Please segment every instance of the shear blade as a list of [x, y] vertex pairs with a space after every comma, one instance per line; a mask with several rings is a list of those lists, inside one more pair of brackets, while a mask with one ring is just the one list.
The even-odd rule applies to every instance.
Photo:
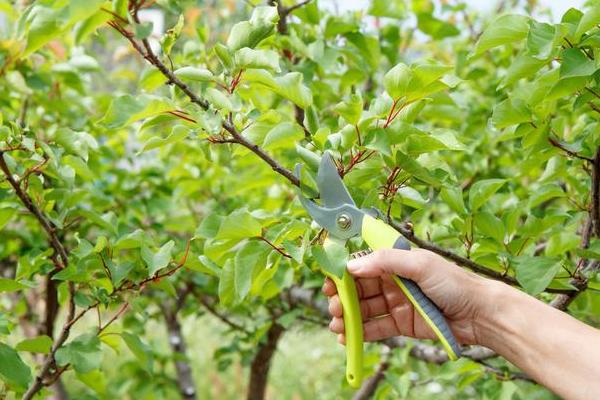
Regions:
[[347, 204], [354, 206], [356, 205], [343, 182], [334, 163], [333, 158], [329, 152], [325, 152], [322, 157], [317, 176], [317, 185], [320, 193], [320, 197], [324, 206], [328, 208], [335, 208]]

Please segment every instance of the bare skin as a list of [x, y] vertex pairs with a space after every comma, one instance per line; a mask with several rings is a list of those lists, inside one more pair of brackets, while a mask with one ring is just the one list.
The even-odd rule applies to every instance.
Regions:
[[[399, 288], [391, 279], [391, 273], [414, 280], [428, 297], [441, 309], [458, 341], [463, 344], [479, 344], [492, 349], [520, 368], [535, 380], [565, 399], [600, 399], [600, 331], [585, 324], [508, 285], [484, 278], [464, 270], [434, 253], [420, 249], [408, 250], [381, 250], [349, 262], [348, 269], [355, 277], [360, 300], [365, 340], [374, 341], [400, 335], [426, 339], [436, 339], [433, 332], [415, 310]], [[333, 282], [327, 279], [322, 290], [329, 298], [329, 310], [332, 316], [330, 329], [337, 334], [339, 342], [344, 343], [344, 327], [342, 307]]]

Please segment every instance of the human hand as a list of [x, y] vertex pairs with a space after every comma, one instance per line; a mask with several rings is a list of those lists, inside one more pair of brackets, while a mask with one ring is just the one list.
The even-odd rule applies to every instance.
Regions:
[[[478, 276], [461, 268], [430, 251], [419, 249], [408, 250], [386, 249], [349, 261], [348, 270], [355, 277], [363, 322], [364, 339], [369, 342], [399, 335], [428, 339], [436, 339], [435, 334], [410, 303], [400, 288], [392, 279], [393, 274], [415, 281], [422, 290], [442, 311], [458, 341], [464, 344], [478, 344], [478, 329], [485, 319], [481, 317], [492, 311], [493, 304], [489, 299], [495, 282]], [[343, 312], [335, 285], [330, 279], [326, 279], [322, 290], [329, 299], [329, 311], [333, 318], [329, 326], [331, 331], [338, 334], [338, 341], [345, 343], [344, 332]]]

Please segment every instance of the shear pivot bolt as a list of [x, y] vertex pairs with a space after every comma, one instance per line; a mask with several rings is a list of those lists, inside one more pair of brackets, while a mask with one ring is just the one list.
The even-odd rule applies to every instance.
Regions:
[[337, 219], [337, 224], [339, 228], [344, 229], [344, 230], [349, 228], [352, 222], [351, 218], [349, 215], [345, 214], [340, 214]]

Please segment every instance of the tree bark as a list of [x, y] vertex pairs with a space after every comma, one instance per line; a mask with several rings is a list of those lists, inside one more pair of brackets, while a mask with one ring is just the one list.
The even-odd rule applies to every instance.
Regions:
[[192, 375], [192, 371], [187, 356], [187, 347], [182, 332], [181, 326], [177, 318], [176, 313], [170, 313], [166, 312], [164, 314], [167, 327], [169, 344], [174, 354], [178, 388], [183, 399], [190, 400], [196, 399], [196, 391]]
[[276, 350], [278, 342], [283, 334], [285, 330], [282, 326], [276, 323], [273, 323], [267, 333], [266, 341], [260, 345], [251, 365], [249, 385], [247, 396], [247, 400], [264, 400], [265, 396], [268, 379], [268, 375], [270, 368], [272, 358]]

